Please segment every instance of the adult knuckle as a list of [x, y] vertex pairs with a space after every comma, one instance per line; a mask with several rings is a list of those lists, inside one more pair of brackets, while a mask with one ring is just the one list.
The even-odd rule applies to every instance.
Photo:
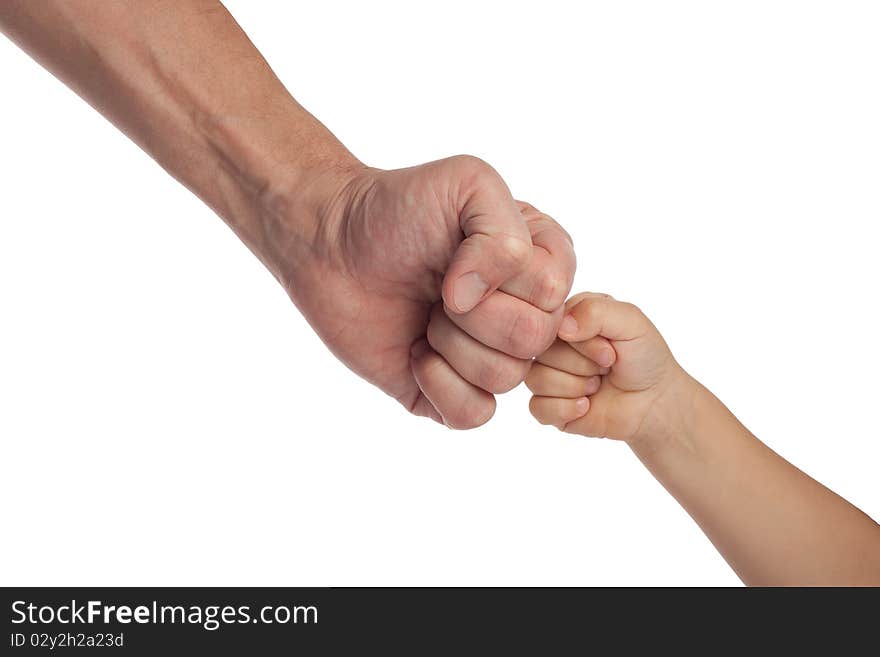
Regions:
[[468, 177], [477, 179], [496, 178], [498, 177], [496, 170], [486, 161], [476, 156], [468, 154], [462, 154], [450, 157], [447, 161]]
[[546, 321], [536, 312], [522, 312], [517, 315], [512, 324], [507, 340], [510, 351], [508, 355], [524, 359], [533, 358], [547, 349], [555, 336]]
[[495, 407], [494, 400], [474, 395], [464, 399], [458, 407], [448, 415], [446, 419], [447, 423], [451, 428], [463, 430], [476, 428], [486, 423], [491, 418], [494, 413]]
[[524, 239], [518, 236], [506, 234], [498, 235], [497, 242], [500, 265], [505, 268], [518, 269], [520, 270], [525, 268], [531, 260], [532, 250], [532, 245]]
[[541, 230], [543, 226], [554, 223], [550, 217], [531, 204], [525, 203], [525, 204], [518, 206], [521, 214], [526, 221], [529, 222], [534, 230]]
[[454, 156], [450, 159], [463, 166], [469, 166], [478, 168], [485, 167], [489, 167], [488, 163], [481, 158], [470, 154], [463, 153]]
[[508, 392], [521, 383], [526, 373], [525, 366], [515, 363], [494, 363], [485, 365], [481, 370], [479, 386], [490, 393], [497, 394], [502, 394]]
[[521, 358], [530, 358], [537, 355], [536, 351], [541, 335], [541, 328], [537, 319], [532, 313], [519, 313], [516, 317], [511, 325], [507, 340], [510, 355]]
[[536, 303], [546, 310], [553, 310], [562, 305], [568, 292], [569, 285], [566, 278], [562, 277], [559, 272], [551, 271], [542, 271], [536, 275], [534, 288], [532, 296]]

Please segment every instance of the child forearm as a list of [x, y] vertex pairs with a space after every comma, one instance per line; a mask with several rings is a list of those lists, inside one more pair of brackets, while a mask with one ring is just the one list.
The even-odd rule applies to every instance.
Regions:
[[659, 423], [669, 434], [631, 443], [634, 453], [695, 520], [746, 585], [880, 585], [880, 526], [864, 513], [787, 462], [752, 435], [713, 394], [691, 378], [688, 391], [676, 401], [685, 405], [673, 411], [668, 421]]

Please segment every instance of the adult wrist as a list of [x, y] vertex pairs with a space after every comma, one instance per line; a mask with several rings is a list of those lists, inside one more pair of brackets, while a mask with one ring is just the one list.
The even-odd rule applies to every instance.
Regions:
[[296, 292], [301, 285], [310, 286], [320, 281], [325, 267], [332, 267], [338, 259], [343, 237], [342, 233], [345, 216], [362, 183], [370, 169], [349, 154], [341, 154], [338, 158], [278, 172], [274, 179], [260, 193], [260, 219], [265, 239], [260, 257], [295, 301], [299, 298]]
[[[244, 121], [222, 121], [210, 119], [202, 124], [202, 131], [216, 159], [216, 170], [222, 174], [209, 183], [208, 201], [276, 277], [287, 287], [300, 262], [317, 253], [326, 237], [328, 219], [336, 214], [344, 190], [366, 167], [320, 123], [290, 99], [288, 108]], [[210, 197], [220, 200], [220, 204], [210, 202]]]

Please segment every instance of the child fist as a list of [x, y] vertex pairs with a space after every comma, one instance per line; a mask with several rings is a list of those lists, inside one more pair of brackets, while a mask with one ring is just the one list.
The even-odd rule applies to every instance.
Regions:
[[663, 338], [647, 317], [634, 305], [618, 301], [606, 294], [582, 293], [571, 298], [566, 304], [566, 316], [559, 332], [559, 339], [537, 359], [525, 381], [534, 396], [530, 403], [530, 411], [540, 423], [553, 425], [566, 432], [596, 437], [606, 437], [630, 442], [659, 434], [668, 422], [668, 413], [676, 406], [663, 404], [670, 397], [679, 403], [688, 386], [689, 378], [675, 360]]

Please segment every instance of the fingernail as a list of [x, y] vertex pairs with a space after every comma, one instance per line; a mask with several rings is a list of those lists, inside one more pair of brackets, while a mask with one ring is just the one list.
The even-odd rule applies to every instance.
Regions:
[[411, 347], [411, 358], [416, 359], [420, 358], [428, 352], [429, 348], [429, 345], [426, 339], [421, 339], [413, 344]]
[[609, 350], [603, 350], [597, 357], [597, 364], [603, 367], [612, 367], [614, 360], [614, 353]]
[[462, 313], [468, 312], [475, 307], [489, 289], [489, 286], [477, 272], [470, 272], [463, 275], [455, 282], [453, 290], [453, 299], [458, 311]]
[[579, 414], [578, 417], [583, 415], [589, 410], [590, 401], [587, 397], [583, 397], [576, 400], [575, 405], [576, 409]]
[[575, 318], [571, 314], [567, 314], [564, 318], [560, 326], [559, 332], [559, 336], [563, 338], [568, 337], [574, 337], [578, 330], [578, 324]]

